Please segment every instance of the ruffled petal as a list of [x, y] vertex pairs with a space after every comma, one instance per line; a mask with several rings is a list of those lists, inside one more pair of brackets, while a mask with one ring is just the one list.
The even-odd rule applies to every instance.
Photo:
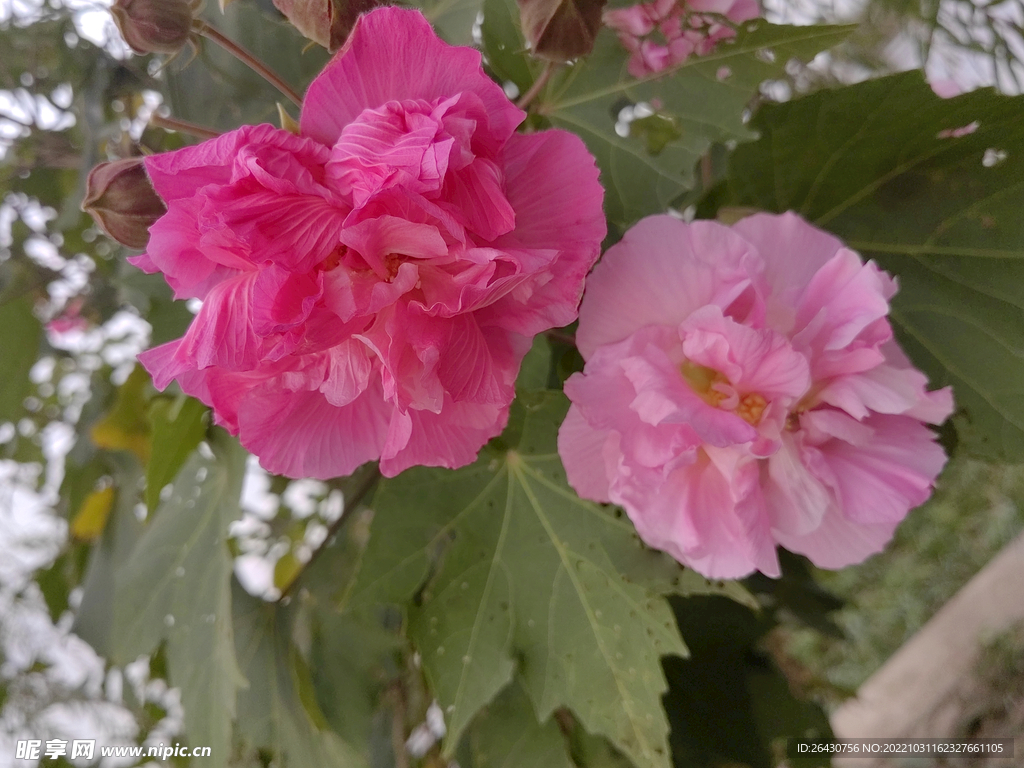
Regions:
[[770, 288], [769, 313], [771, 326], [783, 333], [790, 333], [794, 320], [797, 301], [815, 273], [843, 247], [842, 242], [830, 234], [811, 225], [795, 213], [788, 212], [780, 215], [761, 213], [744, 218], [732, 226], [733, 231], [755, 244], [764, 264], [764, 278]]
[[386, 434], [390, 411], [377, 384], [368, 388], [354, 400], [342, 407], [333, 406], [319, 391], [283, 391], [274, 387], [262, 387], [250, 393], [238, 407], [239, 438], [244, 446], [259, 457], [261, 465], [269, 472], [294, 477], [310, 477], [324, 480], [350, 474], [363, 463], [379, 458]]
[[386, 477], [393, 477], [408, 468], [417, 465], [456, 468], [473, 462], [484, 444], [503, 430], [508, 421], [508, 408], [487, 404], [452, 402], [447, 396], [439, 413], [423, 410], [411, 410], [407, 412], [410, 421], [408, 442], [391, 456], [386, 450], [380, 461], [380, 472]]
[[211, 259], [202, 243], [202, 237], [197, 225], [198, 205], [195, 201], [184, 200], [171, 203], [167, 213], [151, 226], [147, 253], [131, 262], [150, 273], [157, 271], [162, 272], [176, 299], [197, 298], [203, 299], [215, 285], [240, 273], [237, 266], [230, 267]]
[[[644, 326], [653, 324], [676, 327], [700, 307], [713, 303], [725, 309], [754, 285], [750, 274], [756, 274], [759, 264], [756, 252], [748, 242], [719, 223], [699, 221], [688, 224], [669, 216], [653, 216], [641, 221], [626, 233], [622, 240], [610, 248], [588, 279], [586, 295], [580, 308], [580, 328], [576, 335], [577, 345], [586, 360], [597, 346], [621, 340]], [[607, 311], [610, 306], [618, 307], [615, 312]]]
[[771, 329], [755, 329], [725, 317], [718, 305], [709, 305], [696, 311], [681, 325], [680, 332], [683, 337], [683, 353], [691, 362], [721, 372], [738, 391], [759, 393], [769, 398], [782, 397], [795, 401], [807, 391], [811, 383], [809, 366], [806, 357], [793, 349], [785, 337]]
[[827, 512], [835, 506], [835, 500], [829, 489], [805, 466], [799, 445], [792, 436], [785, 435], [779, 450], [767, 458], [767, 477], [765, 481], [765, 502], [772, 529], [777, 535], [780, 531], [792, 536], [807, 534], [819, 526]]
[[253, 329], [252, 291], [258, 276], [258, 272], [252, 271], [222, 282], [212, 289], [182, 340], [175, 354], [176, 359], [188, 367], [200, 369], [215, 366], [229, 370], [251, 370], [261, 361], [263, 350], [263, 340]]
[[832, 509], [824, 517], [820, 525], [808, 533], [797, 535], [792, 535], [780, 530], [775, 534], [780, 544], [789, 550], [807, 556], [813, 564], [821, 568], [838, 569], [861, 562], [870, 556], [883, 550], [894, 534], [898, 521], [873, 524], [860, 524], [849, 521], [836, 509]]
[[945, 453], [936, 441], [936, 434], [915, 419], [899, 416], [875, 415], [863, 423], [874, 431], [871, 440], [865, 444], [856, 445], [837, 439], [821, 445], [819, 449], [833, 476], [843, 515], [852, 522], [860, 524], [885, 524], [898, 522], [913, 508], [923, 503], [931, 493], [934, 482], [946, 461]]
[[267, 124], [253, 126], [247, 125], [211, 140], [175, 151], [151, 155], [145, 158], [146, 169], [157, 193], [167, 202], [192, 198], [204, 188], [211, 185], [222, 186], [229, 184], [234, 178], [237, 160], [243, 155], [243, 149], [251, 147], [276, 147], [289, 152], [297, 152], [309, 156], [312, 162], [321, 164], [327, 161], [327, 150], [313, 142]]
[[[600, 253], [600, 243], [606, 233], [606, 222], [602, 212], [603, 192], [594, 160], [578, 137], [563, 131], [552, 130], [526, 135], [515, 135], [506, 144], [504, 153], [505, 193], [515, 213], [515, 230], [495, 240], [493, 248], [507, 251], [511, 260], [522, 267], [524, 274], [535, 275], [528, 285], [507, 293], [488, 310], [496, 323], [523, 335], [532, 336], [544, 329], [566, 325], [576, 318], [584, 280]], [[532, 265], [525, 252], [537, 252], [537, 262]], [[551, 259], [551, 250], [557, 250], [557, 258]]]
[[526, 115], [511, 104], [500, 87], [483, 74], [480, 52], [468, 48], [450, 46], [439, 39], [420, 12], [394, 7], [384, 7], [360, 16], [345, 45], [310, 85], [304, 98], [300, 121], [302, 133], [330, 147], [337, 141], [345, 127], [356, 120], [364, 109], [377, 108], [389, 102], [417, 99], [432, 101], [468, 91], [479, 97], [489, 118], [489, 130], [495, 142], [505, 142]]
[[602, 503], [609, 501], [609, 474], [606, 468], [606, 450], [615, 454], [617, 439], [609, 431], [595, 429], [589, 425], [576, 406], [571, 406], [558, 432], [558, 449], [570, 484], [581, 497]]

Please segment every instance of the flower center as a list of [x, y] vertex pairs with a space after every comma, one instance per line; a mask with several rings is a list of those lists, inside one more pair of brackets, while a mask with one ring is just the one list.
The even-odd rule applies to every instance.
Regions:
[[750, 393], [740, 396], [735, 391], [726, 377], [714, 369], [696, 364], [690, 361], [686, 361], [679, 367], [683, 377], [694, 392], [712, 407], [730, 410], [752, 426], [756, 426], [760, 421], [767, 406], [767, 400], [760, 393]]
[[325, 271], [333, 270], [341, 264], [342, 260], [349, 250], [344, 244], [339, 244], [328, 256], [322, 263], [322, 269]]
[[397, 253], [389, 253], [384, 256], [383, 262], [384, 268], [387, 274], [387, 279], [389, 283], [395, 278], [401, 265], [408, 257]]
[[687, 360], [681, 366], [681, 373], [693, 391], [711, 406], [718, 407], [728, 397], [726, 393], [714, 387], [718, 385], [729, 385], [728, 380], [719, 372], [711, 368], [693, 363]]

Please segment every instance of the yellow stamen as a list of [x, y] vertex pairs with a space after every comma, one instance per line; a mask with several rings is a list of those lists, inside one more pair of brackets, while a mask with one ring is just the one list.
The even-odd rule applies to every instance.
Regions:
[[727, 379], [719, 372], [711, 368], [698, 365], [689, 361], [685, 361], [680, 368], [682, 375], [693, 391], [697, 394], [706, 402], [714, 407], [718, 407], [727, 396], [718, 390], [713, 388], [716, 384], [728, 384]]
[[[730, 396], [717, 385], [730, 385], [726, 376], [711, 368], [698, 365], [686, 360], [680, 367], [682, 375], [693, 391], [707, 403], [713, 407], [719, 408]], [[767, 406], [766, 398], [757, 393], [749, 393], [741, 398], [738, 405], [733, 412], [753, 426], [759, 423]]]
[[337, 267], [341, 262], [342, 258], [346, 255], [348, 248], [343, 244], [339, 244], [324, 261], [322, 264], [324, 271], [329, 271]]
[[406, 257], [404, 255], [395, 253], [387, 253], [384, 258], [383, 263], [388, 276], [387, 278], [389, 282], [394, 279], [401, 265], [404, 261]]
[[756, 426], [759, 422], [768, 403], [762, 395], [755, 393], [751, 393], [744, 396], [740, 401], [739, 405], [735, 411], [737, 415], [753, 426]]

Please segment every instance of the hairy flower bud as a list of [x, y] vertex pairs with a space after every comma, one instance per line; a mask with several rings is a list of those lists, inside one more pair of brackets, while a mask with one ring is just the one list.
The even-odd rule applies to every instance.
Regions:
[[114, 240], [128, 247], [139, 249], [145, 248], [149, 238], [148, 228], [166, 212], [166, 206], [155, 191], [146, 174], [142, 158], [137, 157], [101, 163], [94, 168], [88, 177], [86, 195], [81, 208], [90, 214], [101, 229]]
[[134, 52], [141, 54], [153, 53], [172, 54], [180, 50], [188, 41], [192, 31], [193, 12], [190, 0], [117, 0], [110, 10], [125, 41]]

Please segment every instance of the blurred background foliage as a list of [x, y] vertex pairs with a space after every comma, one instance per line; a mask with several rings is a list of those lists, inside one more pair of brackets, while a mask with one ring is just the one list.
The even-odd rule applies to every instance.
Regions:
[[[85, 730], [105, 743], [214, 743], [218, 765], [293, 765], [444, 766], [557, 765], [601, 768], [631, 764], [607, 737], [591, 735], [565, 705], [540, 724], [520, 680], [474, 717], [467, 737], [441, 748], [444, 719], [396, 608], [368, 607], [342, 614], [335, 610], [370, 537], [370, 513], [352, 511], [353, 522], [339, 529], [344, 498], [353, 507], [375, 479], [365, 474], [327, 484], [270, 477], [209, 422], [204, 407], [173, 392], [157, 394], [133, 359], [140, 349], [182, 335], [196, 307], [174, 301], [160, 275], [147, 276], [124, 261], [125, 251], [102, 235], [80, 208], [87, 172], [99, 161], [180, 147], [194, 138], [156, 127], [161, 114], [223, 131], [248, 122], [277, 121], [280, 95], [230, 56], [207, 44], [173, 59], [131, 55], [119, 40], [102, 5], [70, 0], [1, 0], [0, 9], [0, 608], [0, 766], [13, 753], [13, 741]], [[817, 572], [799, 558], [787, 558], [783, 580], [748, 579], [745, 591], [700, 584], [669, 603], [692, 656], [664, 661], [672, 765], [775, 765], [784, 736], [828, 733], [827, 712], [861, 683], [1024, 525], [1024, 472], [1019, 465], [961, 457], [951, 462], [936, 498], [909, 516], [887, 552], [838, 573]], [[824, 30], [816, 43], [791, 48], [787, 30], [765, 32], [781, 59], [767, 62], [753, 42], [730, 62], [745, 88], [727, 102], [732, 127], [716, 135], [701, 119], [636, 111], [648, 92], [597, 102], [585, 89], [619, 75], [621, 53], [601, 41], [585, 75], [553, 84], [531, 121], [582, 130], [607, 169], [623, 146], [615, 131], [625, 121], [653, 158], [665, 150], [679, 169], [678, 178], [658, 189], [638, 175], [610, 189], [612, 222], [623, 225], [670, 202], [684, 210], [729, 183], [730, 147], [753, 136], [743, 118], [761, 105], [904, 69], [926, 67], [931, 79], [1018, 93], [1024, 80], [1020, 2], [770, 0], [765, 16], [777, 24], [856, 23], [856, 30]], [[483, 46], [493, 75], [512, 93], [530, 88], [542, 68], [524, 55], [515, 4], [492, 0], [429, 0], [421, 5], [449, 41]], [[267, 0], [235, 0], [223, 14], [211, 2], [203, 14], [301, 90], [327, 61], [326, 51], [308, 46]], [[578, 362], [557, 340], [532, 354], [531, 389], [559, 383]], [[669, 106], [686, 101], [679, 83], [654, 94]], [[229, 557], [217, 550], [230, 522]], [[636, 766], [668, 765], [664, 756]], [[197, 531], [211, 549], [196, 548]]]

